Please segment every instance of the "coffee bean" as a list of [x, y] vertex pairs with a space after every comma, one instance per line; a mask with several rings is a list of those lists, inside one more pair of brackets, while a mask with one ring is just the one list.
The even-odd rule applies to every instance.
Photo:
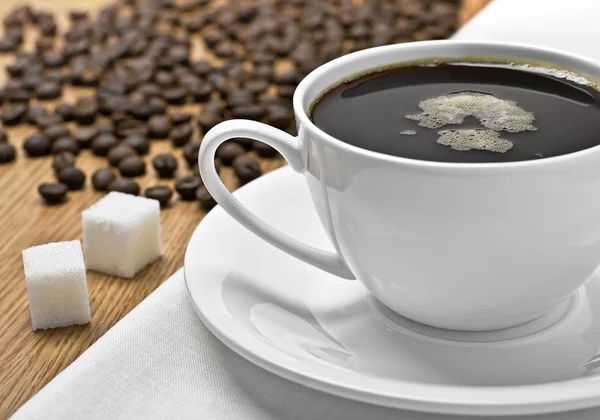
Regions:
[[264, 122], [277, 128], [284, 130], [288, 128], [291, 124], [293, 120], [293, 111], [289, 107], [282, 105], [278, 104], [275, 104], [267, 106], [267, 114], [265, 118]]
[[111, 166], [117, 167], [124, 158], [132, 155], [136, 155], [135, 150], [130, 146], [126, 144], [120, 144], [110, 149], [107, 155], [108, 161]]
[[241, 145], [234, 141], [228, 141], [219, 146], [216, 152], [216, 157], [220, 160], [222, 164], [227, 165], [231, 165], [234, 159], [241, 155], [245, 154], [245, 149]]
[[195, 102], [205, 102], [211, 98], [213, 90], [211, 84], [205, 82], [201, 82], [193, 87], [191, 90], [191, 94], [193, 95]]
[[297, 71], [294, 69], [289, 69], [278, 73], [275, 77], [275, 81], [276, 83], [286, 85], [286, 84], [291, 85], [298, 83], [299, 76]]
[[148, 97], [160, 95], [161, 89], [160, 91], [160, 87], [156, 84], [152, 83], [146, 83], [140, 86], [139, 85], [138, 91], [144, 95], [144, 96]]
[[68, 190], [67, 185], [60, 183], [43, 183], [38, 186], [38, 192], [47, 204], [52, 205], [58, 204], [62, 202], [65, 198], [67, 194]]
[[35, 157], [46, 156], [50, 154], [51, 146], [51, 142], [46, 136], [41, 133], [36, 133], [26, 138], [23, 144], [23, 147], [26, 153], [30, 157]]
[[205, 111], [199, 115], [197, 119], [199, 127], [201, 128], [204, 134], [212, 128], [218, 124], [223, 121], [223, 117], [219, 114], [210, 113]]
[[208, 61], [202, 60], [197, 60], [199, 61], [196, 61], [192, 64], [191, 68], [194, 73], [199, 76], [206, 76], [211, 73], [214, 69], [214, 68]]
[[81, 169], [74, 167], [68, 167], [61, 170], [58, 174], [58, 181], [66, 185], [71, 190], [78, 190], [82, 189], [85, 183], [86, 177], [85, 173]]
[[278, 154], [277, 150], [274, 148], [264, 143], [259, 141], [255, 141], [253, 144], [253, 149], [256, 153], [258, 155], [262, 157], [268, 158], [277, 156]]
[[145, 197], [159, 201], [161, 207], [167, 207], [170, 201], [173, 194], [172, 190], [167, 186], [154, 186], [146, 189], [144, 193]]
[[58, 52], [54, 51], [49, 51], [44, 53], [42, 59], [44, 66], [48, 68], [55, 68], [63, 66], [66, 62], [66, 59], [64, 55]]
[[146, 169], [144, 160], [140, 157], [136, 155], [131, 155], [122, 159], [119, 164], [118, 167], [120, 174], [125, 177], [135, 177], [143, 175], [146, 173]]
[[181, 124], [188, 123], [192, 120], [192, 115], [188, 113], [179, 112], [175, 112], [170, 114], [172, 125], [177, 125]]
[[51, 148], [51, 153], [54, 155], [63, 152], [69, 152], [75, 155], [79, 154], [79, 146], [77, 142], [73, 139], [69, 137], [59, 137], [53, 144]]
[[222, 58], [228, 58], [234, 56], [235, 52], [233, 46], [230, 42], [226, 41], [222, 41], [217, 44], [214, 48], [214, 53], [217, 57]]
[[18, 39], [10, 36], [4, 36], [6, 37], [0, 39], [0, 52], [4, 53], [8, 52], [12, 52], [16, 50], [20, 44], [18, 41]]
[[192, 201], [196, 199], [196, 191], [202, 184], [201, 178], [194, 176], [186, 176], [177, 179], [175, 183], [175, 189], [178, 193], [183, 201]]
[[295, 90], [295, 86], [291, 85], [279, 85], [277, 89], [278, 94], [280, 97], [289, 99], [293, 98], [293, 97]]
[[264, 106], [257, 104], [252, 105], [243, 105], [237, 106], [231, 109], [231, 113], [233, 118], [249, 119], [254, 120], [260, 120], [266, 115], [267, 111]]
[[120, 178], [122, 179], [117, 179], [113, 181], [108, 185], [107, 190], [109, 192], [115, 191], [132, 195], [139, 195], [140, 189], [139, 184], [132, 180], [127, 178]]
[[43, 78], [40, 75], [36, 74], [26, 74], [23, 79], [22, 84], [23, 88], [29, 91], [35, 91], [38, 87], [38, 86], [44, 82]]
[[74, 112], [73, 108], [70, 104], [64, 103], [57, 105], [54, 110], [55, 113], [60, 116], [63, 120], [64, 121], [70, 121], [72, 120], [74, 116]]
[[25, 119], [29, 124], [36, 124], [38, 118], [44, 116], [48, 115], [46, 108], [41, 107], [37, 106], [33, 106], [28, 108]]
[[92, 97], [84, 97], [78, 99], [75, 105], [74, 110], [74, 119], [81, 125], [89, 125], [94, 123], [96, 119], [96, 115], [98, 111], [98, 105], [96, 99]]
[[229, 93], [227, 99], [227, 103], [229, 107], [244, 105], [249, 105], [254, 103], [255, 99], [255, 94], [246, 90], [240, 89], [235, 89]]
[[45, 81], [37, 86], [36, 91], [36, 97], [41, 100], [54, 99], [60, 97], [62, 93], [61, 85], [53, 81]]
[[24, 104], [17, 103], [19, 104], [10, 104], [4, 107], [3, 108], [0, 117], [4, 125], [9, 126], [16, 125], [22, 122], [27, 110], [27, 106]]
[[149, 152], [150, 144], [148, 140], [145, 135], [133, 135], [125, 139], [124, 143], [134, 149], [138, 155], [145, 155]]
[[237, 138], [232, 138], [231, 141], [236, 143], [243, 147], [246, 150], [252, 150], [253, 146], [254, 140], [247, 138], [243, 138], [239, 137]]
[[50, 126], [58, 124], [62, 124], [63, 120], [61, 119], [63, 118], [58, 115], [45, 115], [36, 118], [36, 125], [41, 129], [45, 129]]
[[13, 63], [6, 66], [6, 70], [10, 77], [18, 78], [19, 77], [23, 76], [24, 73], [27, 67], [27, 63], [25, 62], [21, 62], [17, 61]]
[[181, 147], [188, 143], [191, 139], [193, 134], [193, 126], [189, 123], [185, 123], [174, 126], [171, 130], [169, 136], [174, 147]]
[[92, 184], [95, 190], [100, 191], [106, 191], [111, 183], [115, 181], [116, 177], [111, 169], [107, 168], [103, 168], [94, 172], [92, 179]]
[[62, 122], [57, 124], [51, 125], [45, 128], [43, 132], [48, 138], [52, 142], [53, 142], [62, 137], [66, 137], [70, 136], [69, 129]]
[[183, 149], [183, 154], [186, 161], [190, 167], [198, 163], [198, 157], [200, 145], [199, 144], [191, 143], [186, 144]]
[[266, 91], [269, 87], [269, 83], [267, 79], [252, 78], [243, 83], [244, 89], [252, 93], [257, 95], [262, 93]]
[[164, 87], [165, 86], [169, 86], [174, 84], [175, 82], [175, 78], [172, 73], [170, 73], [166, 71], [158, 71], [154, 77], [154, 81], [159, 85]]
[[40, 31], [43, 36], [52, 37], [56, 35], [57, 30], [57, 26], [55, 22], [46, 20], [47, 21], [42, 21], [39, 26], [40, 26]]
[[8, 143], [0, 143], [0, 164], [11, 162], [16, 159], [16, 152], [14, 146]]
[[72, 138], [77, 142], [80, 149], [87, 149], [91, 147], [92, 140], [98, 133], [96, 129], [92, 128], [85, 128], [77, 131], [73, 134]]
[[203, 209], [209, 210], [216, 206], [217, 203], [208, 191], [205, 185], [202, 185], [196, 189], [196, 198], [200, 203]]
[[205, 44], [210, 48], [214, 47], [221, 42], [224, 41], [224, 37], [223, 33], [215, 29], [211, 29], [206, 31], [203, 35], [203, 39]]
[[171, 127], [171, 123], [169, 117], [165, 115], [156, 115], [151, 118], [148, 122], [148, 136], [151, 138], [163, 139], [168, 137]]
[[72, 10], [70, 11], [69, 12], [69, 19], [74, 23], [82, 21], [88, 20], [88, 13], [87, 11], [79, 10]]
[[153, 166], [160, 178], [172, 178], [177, 170], [178, 163], [175, 157], [172, 154], [169, 153], [165, 154], [160, 154], [154, 157], [152, 161]]
[[0, 129], [0, 143], [6, 143], [8, 140], [8, 136], [6, 132], [1, 128]]
[[262, 171], [257, 161], [248, 155], [244, 154], [239, 156], [233, 161], [232, 166], [236, 175], [239, 179], [242, 184], [245, 184], [261, 176], [262, 175]]
[[113, 134], [114, 132], [114, 127], [112, 123], [113, 122], [104, 122], [100, 124], [96, 126], [96, 128], [99, 134]]
[[111, 149], [118, 144], [118, 141], [114, 135], [110, 134], [102, 134], [96, 136], [91, 143], [91, 149], [94, 155], [101, 156], [106, 156]]
[[185, 88], [179, 87], [173, 87], [165, 89], [162, 93], [162, 96], [168, 104], [179, 105], [186, 103], [187, 92]]
[[76, 159], [75, 155], [70, 152], [66, 151], [56, 154], [53, 159], [52, 168], [56, 175], [63, 169], [75, 166]]
[[27, 104], [31, 98], [31, 94], [27, 90], [23, 89], [5, 89], [4, 97], [8, 102], [15, 103], [23, 103]]
[[36, 39], [35, 44], [36, 51], [38, 54], [42, 54], [47, 51], [51, 50], [54, 46], [54, 39], [52, 38], [40, 37]]
[[266, 65], [258, 65], [254, 68], [252, 73], [255, 78], [268, 80], [273, 78], [274, 74], [274, 71], [272, 66], [268, 65], [264, 64]]

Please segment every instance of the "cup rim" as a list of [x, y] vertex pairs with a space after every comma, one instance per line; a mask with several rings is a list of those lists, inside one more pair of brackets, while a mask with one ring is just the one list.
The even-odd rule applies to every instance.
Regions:
[[[315, 82], [331, 71], [342, 69], [352, 62], [389, 51], [396, 51], [400, 54], [404, 51], [438, 47], [442, 50], [449, 46], [469, 48], [502, 48], [523, 54], [528, 52], [539, 53], [569, 61], [581, 67], [594, 67], [600, 75], [600, 64], [587, 58], [558, 49], [543, 47], [525, 43], [480, 41], [432, 40], [428, 41], [411, 42], [370, 48], [345, 55], [330, 61], [320, 66], [308, 74], [299, 84], [293, 96], [293, 108], [300, 127], [305, 127], [310, 131], [318, 134], [318, 138], [333, 147], [345, 150], [352, 153], [392, 163], [418, 168], [450, 169], [455, 170], [526, 169], [561, 163], [566, 163], [571, 160], [584, 158], [599, 151], [600, 144], [592, 147], [561, 155], [534, 160], [529, 160], [505, 162], [477, 162], [473, 163], [432, 161], [396, 156], [361, 148], [342, 141], [324, 131], [315, 125], [308, 116], [304, 104], [308, 89]], [[349, 75], [340, 71], [340, 80]], [[600, 82], [600, 78], [587, 76]], [[436, 58], [445, 54], [441, 51]], [[577, 71], [570, 66], [567, 70]], [[490, 57], [494, 57], [494, 53], [490, 53]]]

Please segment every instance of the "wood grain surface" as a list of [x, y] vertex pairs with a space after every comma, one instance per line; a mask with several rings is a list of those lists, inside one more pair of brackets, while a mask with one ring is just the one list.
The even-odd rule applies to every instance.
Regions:
[[[182, 265], [185, 250], [189, 237], [204, 215], [197, 202], [176, 202], [171, 207], [163, 210], [161, 216], [164, 253], [162, 258], [145, 269], [132, 279], [123, 279], [88, 271], [88, 283], [93, 321], [88, 325], [32, 332], [21, 254], [21, 250], [35, 245], [82, 238], [80, 212], [103, 196], [88, 185], [83, 191], [70, 193], [68, 202], [56, 208], [42, 205], [36, 190], [40, 182], [53, 181], [50, 158], [24, 159], [21, 145], [24, 138], [35, 131], [33, 127], [20, 126], [8, 130], [10, 142], [18, 148], [18, 159], [13, 163], [0, 166], [0, 230], [2, 240], [0, 244], [0, 418], [6, 418], [76, 358]], [[28, 3], [37, 8], [57, 12], [59, 27], [66, 28], [66, 10], [82, 7], [84, 3], [73, 0], [32, 0]], [[173, 183], [156, 179], [149, 162], [152, 156], [170, 149], [168, 142], [152, 142], [151, 155], [146, 158], [148, 174], [139, 180], [143, 186]], [[83, 153], [76, 164], [90, 174], [96, 169], [106, 166], [105, 160]], [[482, 0], [464, 0], [460, 21], [464, 21], [487, 3]], [[5, 15], [14, 7], [23, 3], [18, 0], [5, 0], [0, 3], [0, 17]], [[278, 158], [260, 161], [263, 170], [268, 171], [285, 164]], [[227, 186], [231, 189], [236, 187], [231, 168], [224, 168], [221, 172]], [[4, 66], [13, 60], [8, 56], [0, 56], [0, 84], [5, 80]], [[84, 6], [92, 11], [109, 0], [89, 0]], [[65, 93], [67, 100], [71, 100], [86, 90], [72, 88]], [[194, 105], [181, 108], [196, 113], [200, 111], [199, 106]], [[205, 54], [201, 45], [195, 45], [195, 55]], [[181, 159], [179, 174], [187, 172]], [[43, 102], [48, 106], [54, 102]], [[176, 153], [181, 158], [181, 150]]]

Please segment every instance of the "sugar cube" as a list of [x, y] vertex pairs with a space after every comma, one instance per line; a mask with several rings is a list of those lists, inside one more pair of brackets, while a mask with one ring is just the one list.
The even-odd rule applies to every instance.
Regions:
[[91, 321], [91, 316], [86, 275], [86, 270], [80, 242], [76, 240], [74, 241], [50, 243], [29, 248], [22, 251], [33, 330], [61, 327], [76, 324], [84, 324]]
[[117, 192], [111, 192], [82, 213], [83, 235], [83, 248], [85, 263], [88, 269], [122, 277], [131, 278], [141, 269], [159, 257], [162, 252], [159, 202], [155, 200]]

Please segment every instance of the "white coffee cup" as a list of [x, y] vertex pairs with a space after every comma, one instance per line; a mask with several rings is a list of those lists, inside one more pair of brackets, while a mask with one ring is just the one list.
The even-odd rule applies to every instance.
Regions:
[[[573, 71], [595, 80], [600, 80], [600, 65], [563, 52], [522, 45], [482, 42], [430, 41], [380, 47], [349, 54], [321, 66], [308, 75], [296, 89], [293, 102], [298, 131], [297, 137], [261, 123], [245, 120], [225, 121], [205, 134], [199, 154], [199, 166], [206, 187], [223, 209], [251, 231], [280, 249], [308, 263], [346, 279], [358, 278], [374, 296], [393, 311], [413, 320], [441, 328], [465, 330], [489, 330], [514, 326], [537, 318], [565, 300], [586, 281], [600, 264], [600, 146], [546, 159], [504, 163], [445, 163], [409, 159], [379, 153], [352, 146], [327, 134], [314, 125], [307, 114], [309, 107], [321, 93], [351, 75], [394, 64], [430, 58], [460, 59], [482, 57], [543, 63]], [[215, 150], [225, 141], [236, 137], [244, 137], [262, 141], [278, 150], [294, 170], [305, 176], [320, 219], [337, 253], [326, 252], [301, 243], [268, 225], [247, 210], [224, 187], [214, 167]]]

